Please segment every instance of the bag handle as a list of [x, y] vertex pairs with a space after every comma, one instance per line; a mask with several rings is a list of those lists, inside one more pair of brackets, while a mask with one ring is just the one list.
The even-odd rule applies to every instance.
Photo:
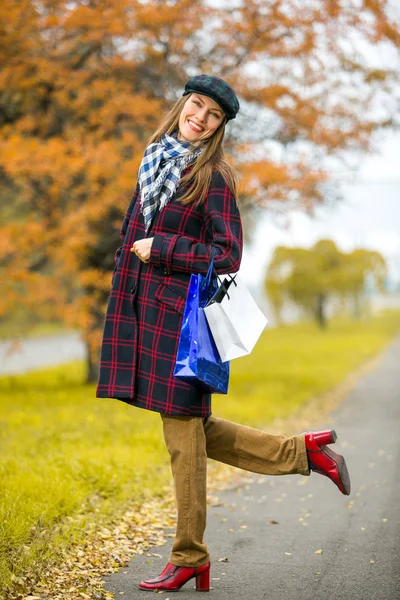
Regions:
[[228, 289], [227, 288], [226, 294], [228, 298], [228, 300], [230, 299], [229, 294], [229, 292], [228, 292], [230, 285], [234, 284], [235, 288], [238, 285], [236, 281], [237, 273], [236, 273], [233, 275], [228, 274], [227, 276], [229, 279], [230, 280], [229, 283]]
[[[211, 282], [211, 279], [214, 271], [214, 258], [216, 254], [216, 248], [213, 248], [211, 254], [211, 258], [209, 267], [207, 272], [206, 279], [206, 285], [209, 286]], [[216, 274], [218, 279], [218, 276], [215, 271], [215, 276]]]

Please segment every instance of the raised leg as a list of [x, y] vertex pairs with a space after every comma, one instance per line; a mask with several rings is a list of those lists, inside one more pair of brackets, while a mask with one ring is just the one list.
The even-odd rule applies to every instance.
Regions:
[[263, 431], [211, 416], [206, 421], [204, 426], [207, 456], [215, 460], [252, 472], [269, 475], [301, 474], [306, 475], [310, 473], [305, 445], [304, 434], [287, 437], [279, 435], [273, 435]]

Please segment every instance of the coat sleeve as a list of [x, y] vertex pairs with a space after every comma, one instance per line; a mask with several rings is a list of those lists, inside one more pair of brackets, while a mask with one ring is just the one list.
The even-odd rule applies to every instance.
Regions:
[[150, 255], [150, 263], [154, 266], [163, 267], [166, 274], [170, 274], [174, 271], [189, 273], [206, 273], [210, 264], [211, 254], [214, 248], [216, 249], [214, 264], [217, 273], [233, 273], [239, 270], [241, 260], [243, 244], [242, 226], [239, 210], [235, 198], [220, 172], [215, 172], [212, 177], [211, 184], [204, 206], [205, 212], [206, 226], [211, 233], [211, 243], [203, 243], [189, 236], [160, 232], [155, 234]]
[[[134, 206], [140, 195], [139, 183], [137, 183], [135, 190], [127, 210], [120, 230], [120, 237], [121, 241], [125, 241], [124, 240], [129, 223]], [[123, 246], [121, 246], [115, 251], [114, 260], [116, 266], [122, 250]]]

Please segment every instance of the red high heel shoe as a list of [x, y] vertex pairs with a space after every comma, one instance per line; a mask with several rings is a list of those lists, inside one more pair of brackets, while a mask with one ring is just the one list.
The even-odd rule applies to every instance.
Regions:
[[177, 591], [192, 578], [196, 578], [196, 591], [209, 591], [210, 587], [210, 563], [208, 563], [199, 567], [181, 567], [168, 563], [162, 572], [158, 577], [140, 582], [139, 586], [141, 590], [157, 591], [162, 590]]
[[349, 495], [351, 487], [350, 482], [350, 478], [344, 457], [338, 454], [332, 450], [326, 447], [326, 445], [335, 443], [337, 438], [336, 432], [333, 430], [328, 431], [305, 433], [305, 439], [306, 451], [310, 469], [328, 477], [333, 481], [344, 495]]

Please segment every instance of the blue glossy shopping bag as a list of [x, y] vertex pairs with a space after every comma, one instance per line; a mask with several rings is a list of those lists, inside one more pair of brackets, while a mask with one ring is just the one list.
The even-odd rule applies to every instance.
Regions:
[[229, 361], [222, 364], [204, 313], [204, 308], [218, 288], [217, 278], [213, 278], [213, 271], [214, 253], [206, 276], [199, 274], [192, 274], [190, 281], [181, 329], [174, 375], [193, 385], [207, 392], [225, 394], [227, 393], [229, 380]]

